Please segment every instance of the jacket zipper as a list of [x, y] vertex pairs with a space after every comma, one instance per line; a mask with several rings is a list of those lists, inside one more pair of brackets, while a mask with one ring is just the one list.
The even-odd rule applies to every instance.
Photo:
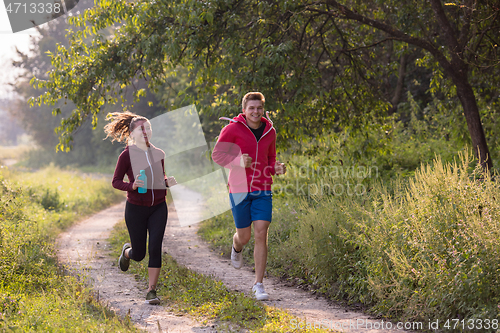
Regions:
[[151, 206], [153, 206], [154, 202], [154, 193], [153, 189], [154, 179], [154, 175], [153, 168], [149, 160], [149, 158], [147, 152], [147, 150], [145, 153], [148, 164], [150, 167], [152, 179], [151, 182], [152, 186], [151, 190], [152, 196], [152, 202]]
[[[273, 126], [266, 132], [263, 134], [259, 140], [257, 140], [255, 136], [247, 124], [240, 122], [246, 127], [247, 127], [256, 141], [256, 159], [255, 163], [257, 163], [258, 159], [258, 144], [260, 140], [272, 130]], [[256, 169], [254, 168], [250, 185], [250, 192], [251, 192], [255, 174]]]

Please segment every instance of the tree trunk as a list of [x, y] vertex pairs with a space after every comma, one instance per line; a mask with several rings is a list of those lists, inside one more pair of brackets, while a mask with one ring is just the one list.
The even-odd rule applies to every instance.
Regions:
[[461, 102], [466, 120], [474, 151], [483, 169], [492, 170], [492, 162], [485, 136], [474, 92], [469, 83], [465, 80], [460, 80], [453, 76], [453, 80], [457, 88], [457, 94]]
[[394, 95], [391, 101], [391, 107], [389, 110], [389, 114], [392, 114], [397, 111], [397, 107], [401, 99], [403, 91], [404, 86], [404, 82], [406, 74], [406, 68], [407, 64], [408, 56], [407, 54], [403, 54], [400, 59], [400, 64], [397, 84]]

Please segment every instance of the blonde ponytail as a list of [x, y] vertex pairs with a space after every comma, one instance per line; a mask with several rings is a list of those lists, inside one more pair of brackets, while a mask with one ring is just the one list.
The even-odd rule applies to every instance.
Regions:
[[111, 122], [104, 126], [104, 131], [107, 135], [105, 139], [111, 137], [113, 141], [123, 142], [123, 141], [127, 142], [130, 136], [130, 133], [135, 129], [134, 123], [139, 120], [149, 121], [144, 117], [127, 111], [123, 112], [118, 112], [108, 113], [105, 119]]

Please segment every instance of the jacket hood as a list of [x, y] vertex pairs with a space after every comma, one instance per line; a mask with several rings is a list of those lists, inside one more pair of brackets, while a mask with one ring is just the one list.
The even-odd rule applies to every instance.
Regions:
[[[139, 150], [144, 152], [145, 151], [140, 148], [135, 144], [130, 144], [132, 145], [127, 145], [125, 148], [125, 150]], [[150, 144], [150, 150], [156, 150], [159, 148], [155, 147], [151, 142]]]
[[[239, 115], [232, 118], [232, 119], [228, 117], [220, 117], [219, 120], [227, 120], [231, 122], [231, 123], [235, 123], [239, 122], [243, 124], [248, 127], [247, 123], [246, 122], [246, 117], [243, 112], [239, 114]], [[265, 125], [265, 130], [266, 132], [272, 128], [273, 128], [273, 122], [270, 120], [269, 115], [269, 111], [266, 111], [266, 117], [262, 117], [261, 120]]]

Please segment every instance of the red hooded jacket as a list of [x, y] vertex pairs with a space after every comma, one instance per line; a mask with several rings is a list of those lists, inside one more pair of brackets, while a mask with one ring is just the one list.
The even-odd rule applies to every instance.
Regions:
[[[245, 115], [242, 113], [233, 119], [223, 118], [231, 121], [228, 125], [223, 128], [212, 153], [212, 159], [221, 166], [230, 169], [228, 183], [230, 193], [236, 193], [258, 191], [270, 191], [273, 182], [272, 175], [275, 175], [276, 151], [276, 132], [271, 121], [263, 117], [261, 121], [265, 124], [265, 128], [261, 138], [257, 141], [255, 136], [246, 123]], [[240, 166], [241, 154], [248, 154], [252, 159], [252, 164], [250, 168], [244, 168]]]

